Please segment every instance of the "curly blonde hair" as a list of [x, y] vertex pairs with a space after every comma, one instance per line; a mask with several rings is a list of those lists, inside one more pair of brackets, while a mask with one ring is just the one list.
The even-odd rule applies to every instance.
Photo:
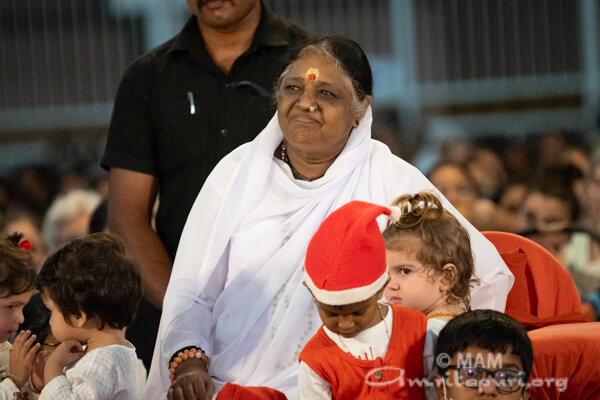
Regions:
[[468, 310], [470, 303], [470, 289], [479, 283], [478, 279], [474, 277], [474, 262], [468, 233], [453, 214], [444, 209], [438, 197], [432, 192], [424, 191], [411, 195], [407, 194], [399, 197], [392, 203], [401, 210], [401, 215], [397, 222], [389, 222], [383, 233], [386, 249], [394, 251], [405, 251], [410, 249], [406, 237], [419, 238], [421, 246], [416, 252], [416, 259], [427, 268], [429, 276], [433, 278], [443, 274], [443, 266], [449, 263], [455, 264], [457, 271], [457, 275], [454, 283], [447, 295], [447, 303], [463, 303]]

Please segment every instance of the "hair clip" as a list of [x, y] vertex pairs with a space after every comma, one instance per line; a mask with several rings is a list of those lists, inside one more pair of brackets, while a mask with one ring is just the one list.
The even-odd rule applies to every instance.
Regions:
[[30, 251], [32, 247], [30, 241], [26, 239], [23, 239], [18, 245], [19, 248], [23, 250]]

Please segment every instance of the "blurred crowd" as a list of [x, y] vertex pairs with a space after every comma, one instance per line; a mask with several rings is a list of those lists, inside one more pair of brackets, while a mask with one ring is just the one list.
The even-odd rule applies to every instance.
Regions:
[[458, 209], [469, 220], [481, 231], [501, 231], [517, 233], [532, 239], [550, 251], [571, 274], [583, 300], [587, 299], [600, 289], [600, 165], [600, 150], [576, 132], [549, 132], [544, 134], [534, 135], [519, 141], [494, 138], [449, 141], [441, 145], [438, 161], [427, 173], [428, 177]]
[[[91, 231], [102, 231], [106, 225], [106, 198], [108, 194], [108, 174], [88, 174], [74, 169], [64, 173], [59, 173], [56, 168], [49, 165], [26, 165], [17, 167], [0, 179], [0, 231], [5, 234], [20, 232], [31, 242], [34, 260], [39, 268], [48, 256], [72, 240], [81, 237]], [[90, 225], [93, 218], [95, 223]]]
[[[502, 231], [518, 233], [534, 240], [550, 251], [570, 272], [584, 301], [600, 289], [600, 177], [600, 148], [576, 132], [549, 132], [520, 138], [488, 137], [484, 138], [441, 140], [433, 166], [423, 171], [457, 209], [481, 231]], [[22, 232], [31, 242], [34, 258], [40, 267], [46, 257], [74, 238], [106, 228], [106, 198], [108, 194], [108, 174], [88, 174], [75, 169], [60, 174], [52, 166], [28, 165], [16, 168], [0, 179], [0, 229], [2, 233]], [[403, 147], [396, 141], [388, 144], [396, 152]]]

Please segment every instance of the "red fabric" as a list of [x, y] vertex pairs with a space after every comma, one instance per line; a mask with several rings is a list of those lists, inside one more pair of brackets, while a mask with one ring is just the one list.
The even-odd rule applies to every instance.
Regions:
[[275, 389], [264, 387], [246, 387], [231, 383], [227, 383], [219, 392], [217, 396], [217, 400], [287, 400], [287, 397], [281, 392]]
[[554, 256], [540, 245], [529, 239], [515, 234], [503, 232], [482, 232], [485, 237], [492, 242], [515, 277], [515, 283], [508, 296], [505, 312], [520, 322], [529, 330], [551, 325], [566, 323], [585, 322], [589, 319], [582, 312], [581, 302], [577, 290], [569, 273]]
[[[600, 373], [599, 369], [600, 351], [600, 322], [590, 322], [588, 323], [564, 324], [546, 327], [528, 332], [533, 346], [534, 360], [532, 375], [531, 400], [556, 400], [560, 399], [579, 400], [600, 400]], [[561, 377], [563, 381], [556, 381]]]
[[[408, 385], [408, 379], [419, 380], [423, 379], [423, 355], [427, 325], [427, 321], [424, 314], [404, 307], [392, 306], [393, 314], [393, 327], [389, 347], [383, 359], [379, 358], [375, 360], [360, 360], [346, 353], [335, 344], [327, 335], [322, 326], [306, 345], [300, 354], [300, 361], [304, 361], [308, 366], [332, 386], [332, 399], [351, 399], [355, 400], [368, 399], [372, 400], [381, 399], [409, 399], [413, 400], [424, 399], [424, 389], [418, 385]], [[374, 372], [382, 366], [391, 368], [383, 370], [383, 378], [377, 381], [374, 377]], [[373, 386], [365, 383], [366, 376], [371, 383], [387, 383], [381, 386]], [[405, 375], [400, 375], [402, 369]]]
[[375, 218], [382, 214], [390, 214], [390, 210], [385, 207], [361, 201], [351, 201], [333, 212], [324, 220], [310, 241], [307, 250], [305, 262], [305, 270], [317, 289], [335, 292], [367, 286], [378, 280], [383, 274], [387, 274], [387, 265], [385, 255], [385, 244]]

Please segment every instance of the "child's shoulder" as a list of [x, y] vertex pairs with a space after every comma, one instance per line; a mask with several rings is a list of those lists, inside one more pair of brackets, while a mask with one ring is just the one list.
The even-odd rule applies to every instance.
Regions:
[[135, 363], [137, 359], [135, 348], [117, 344], [100, 347], [90, 351], [79, 361], [89, 364], [93, 364], [114, 365], [118, 364], [127, 365], [133, 362]]

